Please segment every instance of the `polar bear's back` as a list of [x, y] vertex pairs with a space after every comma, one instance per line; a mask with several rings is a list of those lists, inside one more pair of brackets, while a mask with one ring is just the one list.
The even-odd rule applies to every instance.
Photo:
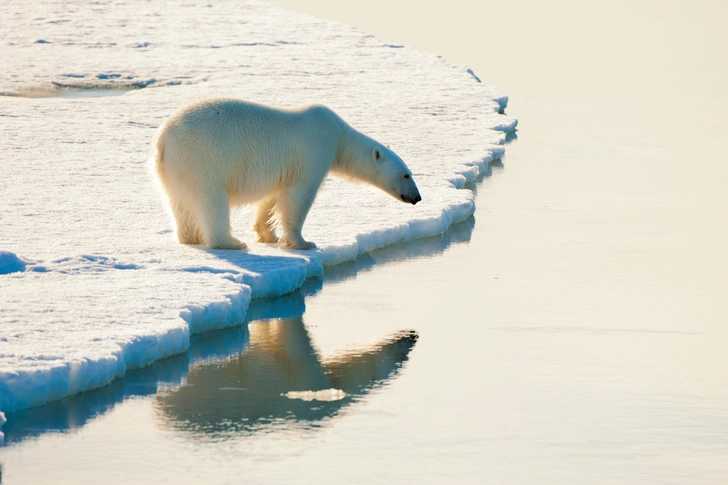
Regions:
[[157, 140], [157, 171], [162, 181], [170, 180], [173, 184], [187, 186], [192, 190], [197, 190], [202, 186], [226, 187], [229, 194], [241, 203], [252, 202], [271, 192], [273, 187], [283, 187], [292, 180], [300, 180], [301, 174], [312, 172], [311, 163], [330, 164], [319, 168], [327, 172], [334, 158], [339, 136], [339, 118], [325, 107], [313, 107], [297, 110], [282, 110], [232, 99], [212, 99], [197, 102], [182, 109], [169, 118], [161, 128]]

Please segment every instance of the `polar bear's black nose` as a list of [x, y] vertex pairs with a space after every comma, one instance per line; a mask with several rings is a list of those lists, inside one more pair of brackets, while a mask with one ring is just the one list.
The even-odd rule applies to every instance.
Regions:
[[413, 206], [414, 205], [420, 201], [422, 200], [422, 199], [419, 193], [417, 195], [412, 202]]

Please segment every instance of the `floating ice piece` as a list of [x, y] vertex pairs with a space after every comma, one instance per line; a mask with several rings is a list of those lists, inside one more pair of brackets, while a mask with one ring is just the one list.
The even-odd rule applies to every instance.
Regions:
[[330, 389], [315, 391], [291, 391], [282, 395], [290, 399], [299, 399], [305, 401], [337, 401], [344, 398], [348, 395], [342, 390], [332, 388]]

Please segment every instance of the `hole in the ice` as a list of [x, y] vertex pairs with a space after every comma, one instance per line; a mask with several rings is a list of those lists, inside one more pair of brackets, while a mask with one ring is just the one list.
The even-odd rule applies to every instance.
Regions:
[[121, 96], [132, 90], [132, 88], [114, 89], [105, 88], [103, 89], [74, 89], [60, 90], [52, 97], [69, 98], [91, 98], [111, 96]]
[[1, 93], [5, 96], [31, 98], [93, 98], [115, 96], [121, 96], [131, 91], [141, 89], [147, 86], [137, 86], [128, 84], [126, 85], [81, 86], [63, 86], [61, 85], [50, 87], [31, 88], [13, 93]]

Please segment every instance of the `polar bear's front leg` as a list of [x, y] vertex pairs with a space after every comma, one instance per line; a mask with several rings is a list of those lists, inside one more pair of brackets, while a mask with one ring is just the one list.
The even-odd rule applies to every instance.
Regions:
[[267, 243], [274, 243], [278, 242], [278, 238], [275, 234], [274, 207], [278, 199], [277, 196], [272, 196], [264, 200], [259, 204], [254, 229], [257, 235], [258, 242]]
[[312, 205], [317, 193], [320, 184], [309, 184], [307, 185], [297, 185], [282, 192], [277, 203], [277, 208], [283, 233], [283, 235], [279, 240], [279, 245], [285, 248], [303, 250], [317, 248], [313, 242], [306, 241], [302, 236], [302, 228], [306, 217]]
[[208, 192], [201, 192], [196, 211], [198, 225], [206, 246], [212, 249], [245, 249], [247, 246], [231, 234], [230, 217], [230, 208], [228, 195], [219, 190], [211, 190]]

